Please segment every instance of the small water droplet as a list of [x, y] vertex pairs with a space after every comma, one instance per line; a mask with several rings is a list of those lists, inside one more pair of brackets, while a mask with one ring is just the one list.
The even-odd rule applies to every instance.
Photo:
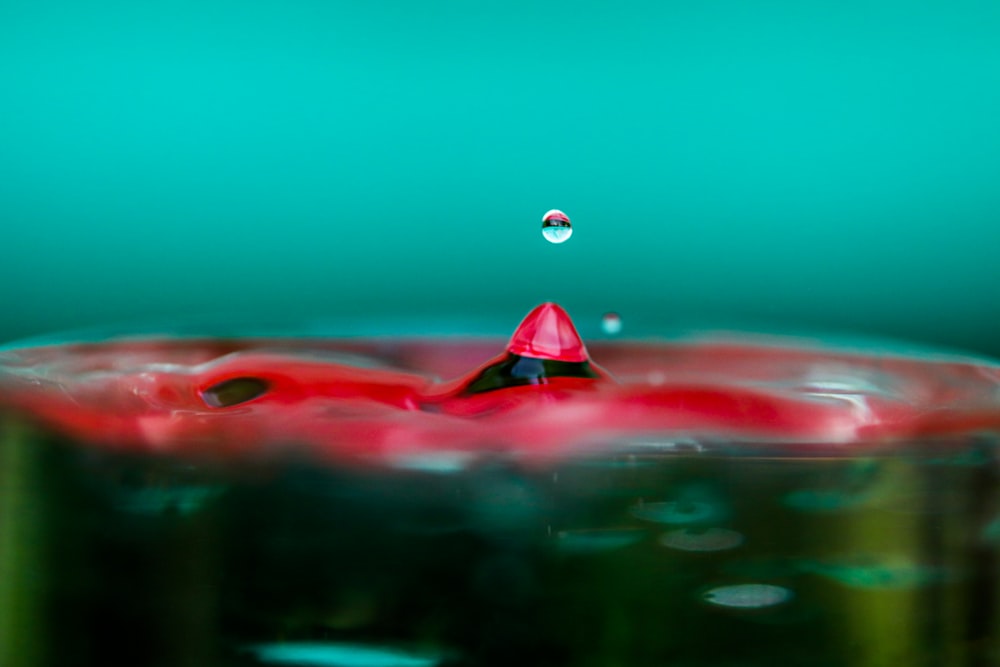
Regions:
[[606, 335], [613, 336], [618, 334], [622, 331], [623, 325], [620, 315], [614, 312], [608, 312], [603, 315], [601, 321], [601, 326], [603, 331]]
[[542, 221], [542, 233], [545, 239], [551, 243], [558, 244], [565, 242], [571, 237], [573, 231], [569, 217], [561, 211], [553, 209], [544, 214]]
[[766, 584], [740, 584], [735, 585], [716, 587], [702, 594], [702, 599], [710, 604], [732, 608], [751, 609], [773, 606], [790, 600], [794, 595], [791, 590], [777, 586]]

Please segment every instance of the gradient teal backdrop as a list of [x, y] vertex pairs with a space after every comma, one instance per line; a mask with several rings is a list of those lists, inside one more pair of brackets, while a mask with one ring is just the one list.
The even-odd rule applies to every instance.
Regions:
[[[634, 334], [701, 322], [872, 334], [956, 346], [1000, 356], [998, 285], [1000, 237], [1000, 2], [827, 2], [719, 0], [644, 2], [324, 2], [319, 0], [126, 2], [7, 1], [0, 13], [0, 340], [83, 326], [210, 315], [291, 320], [340, 314], [459, 320], [485, 312], [510, 326], [539, 300], [557, 300], [589, 323], [604, 310], [619, 310]], [[549, 208], [563, 208], [574, 220], [575, 236], [561, 247], [546, 244], [539, 233], [540, 217]]]

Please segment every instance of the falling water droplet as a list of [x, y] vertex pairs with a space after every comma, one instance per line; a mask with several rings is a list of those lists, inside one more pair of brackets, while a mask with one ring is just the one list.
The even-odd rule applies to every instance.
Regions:
[[565, 242], [572, 236], [572, 227], [569, 217], [561, 211], [553, 209], [544, 214], [542, 221], [542, 233], [545, 239], [551, 243], [558, 244]]
[[621, 332], [623, 325], [621, 317], [617, 313], [609, 312], [602, 315], [601, 325], [603, 332], [608, 335], [613, 336]]

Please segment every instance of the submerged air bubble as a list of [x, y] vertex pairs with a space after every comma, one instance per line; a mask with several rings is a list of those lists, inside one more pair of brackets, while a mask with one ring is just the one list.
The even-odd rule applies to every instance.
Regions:
[[572, 236], [572, 227], [569, 217], [561, 211], [553, 209], [544, 214], [542, 221], [542, 233], [544, 238], [551, 243], [558, 244], [565, 242]]
[[791, 599], [794, 595], [791, 590], [778, 586], [766, 584], [741, 584], [717, 587], [702, 593], [702, 599], [709, 604], [732, 608], [747, 609], [757, 609], [781, 604]]

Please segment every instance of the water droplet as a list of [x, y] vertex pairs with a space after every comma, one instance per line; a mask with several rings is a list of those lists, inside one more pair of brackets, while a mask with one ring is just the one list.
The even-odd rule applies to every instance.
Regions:
[[551, 243], [558, 244], [565, 242], [572, 236], [572, 227], [569, 217], [561, 211], [553, 209], [544, 214], [542, 221], [542, 233], [545, 239]]
[[268, 383], [261, 379], [253, 377], [238, 377], [223, 381], [209, 387], [201, 392], [204, 402], [211, 407], [227, 407], [247, 402], [262, 395], [268, 391], [269, 387]]
[[786, 602], [794, 596], [791, 590], [778, 586], [766, 584], [740, 584], [734, 585], [717, 587], [702, 593], [702, 598], [705, 602], [715, 605], [733, 608], [746, 609], [754, 609], [773, 606]]
[[609, 312], [602, 315], [601, 325], [603, 332], [609, 336], [613, 336], [618, 334], [622, 331], [623, 325], [621, 317], [617, 313]]
[[665, 524], [691, 524], [708, 522], [719, 518], [720, 510], [716, 505], [697, 501], [672, 501], [665, 502], [642, 503], [629, 508], [629, 513], [634, 517], [641, 520]]
[[659, 540], [661, 545], [676, 550], [695, 552], [712, 552], [732, 549], [741, 545], [744, 540], [743, 535], [736, 531], [720, 528], [699, 529], [695, 528], [686, 528], [668, 532], [662, 535]]

